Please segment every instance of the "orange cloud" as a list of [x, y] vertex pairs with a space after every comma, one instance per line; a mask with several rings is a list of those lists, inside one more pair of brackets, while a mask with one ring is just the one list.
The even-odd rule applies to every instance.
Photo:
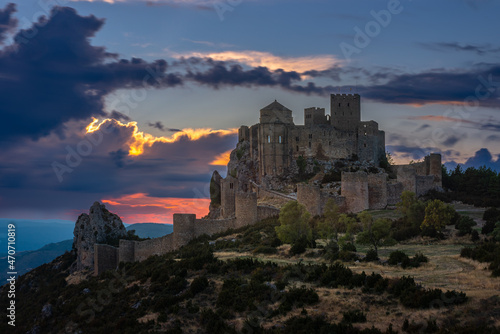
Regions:
[[96, 131], [107, 122], [113, 122], [119, 126], [132, 129], [132, 136], [130, 142], [128, 143], [129, 147], [129, 155], [137, 156], [144, 153], [144, 147], [151, 147], [155, 142], [172, 143], [177, 141], [186, 136], [189, 140], [194, 141], [207, 136], [214, 134], [221, 136], [236, 134], [239, 129], [215, 130], [208, 128], [193, 129], [187, 128], [173, 134], [169, 137], [157, 137], [139, 130], [136, 122], [123, 123], [117, 120], [111, 119], [105, 119], [99, 122], [97, 119], [93, 118], [92, 122], [86, 127], [86, 133], [91, 133]]
[[132, 224], [135, 223], [162, 223], [173, 224], [172, 218], [174, 213], [193, 213], [200, 218], [208, 214], [208, 208], [211, 200], [207, 198], [171, 198], [152, 197], [142, 193], [137, 193], [114, 198], [110, 198], [102, 200], [110, 211], [118, 214], [122, 219], [124, 223]]
[[319, 55], [296, 57], [282, 57], [271, 54], [273, 53], [248, 50], [249, 51], [236, 51], [208, 52], [204, 53], [200, 52], [192, 52], [179, 54], [175, 52], [172, 56], [176, 58], [187, 57], [196, 57], [203, 58], [207, 57], [219, 61], [234, 61], [254, 67], [262, 66], [272, 70], [282, 69], [286, 71], [296, 71], [300, 73], [311, 70], [323, 71], [341, 63], [340, 60], [331, 55]]
[[210, 161], [210, 165], [224, 166], [227, 165], [230, 159], [230, 156], [231, 150], [224, 152], [216, 156], [214, 160], [211, 163]]

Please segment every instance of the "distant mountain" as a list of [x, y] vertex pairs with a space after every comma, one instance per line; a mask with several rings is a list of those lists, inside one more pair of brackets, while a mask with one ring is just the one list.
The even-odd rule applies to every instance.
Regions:
[[136, 223], [138, 224], [133, 224], [126, 226], [127, 230], [136, 230], [135, 234], [142, 238], [155, 238], [163, 236], [169, 234], [173, 232], [173, 225], [169, 224], [145, 223]]
[[[50, 243], [56, 243], [73, 238], [73, 233], [75, 222], [73, 221], [53, 219], [49, 220], [33, 220], [0, 218], [0, 238], [1, 244], [7, 241], [7, 227], [9, 223], [14, 223], [16, 227], [16, 241], [15, 246], [17, 252], [36, 250]], [[6, 255], [6, 247], [0, 250], [0, 256]]]
[[[71, 250], [73, 241], [72, 239], [48, 244], [37, 250], [31, 251], [16, 252], [15, 257], [15, 266], [18, 277], [41, 265], [50, 262], [67, 251]], [[8, 265], [7, 256], [0, 257], [0, 285], [3, 285], [8, 277], [7, 272], [10, 270], [7, 270]]]

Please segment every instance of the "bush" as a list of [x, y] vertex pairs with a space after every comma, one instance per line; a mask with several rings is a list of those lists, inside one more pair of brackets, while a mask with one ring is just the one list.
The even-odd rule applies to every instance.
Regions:
[[495, 227], [495, 222], [493, 221], [487, 221], [482, 228], [481, 233], [484, 235], [488, 235], [494, 231]]
[[357, 250], [354, 244], [349, 242], [342, 244], [342, 250], [345, 251], [356, 252]]
[[347, 323], [362, 323], [366, 322], [366, 315], [360, 310], [356, 310], [352, 311], [348, 311], [343, 313], [343, 318], [342, 322]]
[[310, 305], [315, 304], [319, 301], [319, 297], [313, 288], [307, 288], [303, 286], [299, 288], [294, 287], [292, 288], [284, 294], [284, 299], [279, 308], [280, 311], [285, 313], [292, 310], [294, 306], [301, 308], [305, 305]]
[[378, 261], [379, 259], [377, 252], [373, 249], [370, 249], [367, 253], [364, 259], [367, 263], [368, 262]]
[[399, 250], [398, 250], [391, 252], [388, 260], [388, 264], [392, 265], [396, 265], [400, 264], [404, 268], [409, 265], [410, 261], [409, 257], [403, 252]]
[[463, 236], [472, 232], [472, 227], [476, 225], [476, 222], [471, 218], [467, 216], [460, 216], [460, 217], [457, 222], [456, 221], [455, 227], [458, 231], [458, 236]]
[[479, 234], [477, 230], [473, 230], [471, 233], [471, 241], [475, 242], [479, 240], [480, 238], [479, 239]]
[[269, 246], [268, 246], [261, 245], [256, 248], [255, 248], [253, 252], [255, 253], [266, 254], [275, 254], [277, 253], [277, 249], [275, 247]]
[[309, 243], [306, 236], [302, 236], [292, 244], [292, 246], [290, 250], [290, 252], [292, 255], [296, 255], [301, 254], [305, 252], [307, 247]]
[[328, 242], [324, 248], [324, 258], [329, 261], [332, 262], [333, 262], [339, 258], [339, 248], [338, 243], [332, 240]]

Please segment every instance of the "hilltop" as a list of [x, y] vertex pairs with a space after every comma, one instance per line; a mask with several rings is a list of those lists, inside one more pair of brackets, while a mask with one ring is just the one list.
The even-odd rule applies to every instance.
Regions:
[[[320, 238], [313, 249], [310, 245], [302, 254], [292, 255], [290, 246], [279, 241], [275, 228], [280, 225], [277, 218], [269, 218], [253, 225], [211, 236], [201, 236], [178, 250], [159, 256], [153, 256], [142, 262], [121, 263], [118, 269], [93, 277], [91, 272], [74, 271], [75, 252], [69, 252], [21, 277], [18, 282], [18, 324], [14, 332], [48, 333], [69, 332], [94, 333], [141, 333], [152, 332], [185, 333], [317, 333], [321, 331], [345, 333], [374, 333], [413, 332], [466, 333], [472, 330], [483, 333], [498, 333], [500, 299], [496, 293], [500, 288], [499, 278], [492, 278], [481, 263], [459, 256], [462, 247], [475, 245], [468, 237], [459, 237], [455, 226], [448, 226], [443, 232], [447, 239], [414, 237], [395, 246], [381, 248], [380, 261], [370, 262], [365, 261], [369, 248], [359, 244], [341, 250], [340, 256], [334, 263], [327, 259], [328, 247]], [[417, 250], [429, 260], [416, 268], [388, 264], [389, 256], [396, 249], [405, 251], [411, 257]], [[482, 213], [461, 206], [461, 213], [479, 220]], [[371, 212], [376, 217], [394, 217], [395, 211]], [[3, 332], [8, 330], [4, 321], [0, 328]], [[2, 303], [6, 294], [2, 291]]]

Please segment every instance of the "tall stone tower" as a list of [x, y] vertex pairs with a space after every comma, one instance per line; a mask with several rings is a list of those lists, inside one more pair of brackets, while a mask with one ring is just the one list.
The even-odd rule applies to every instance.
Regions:
[[340, 130], [345, 131], [357, 131], [357, 129], [361, 120], [360, 103], [360, 94], [331, 94], [331, 125]]
[[262, 177], [268, 174], [273, 175], [281, 175], [286, 167], [290, 165], [289, 150], [289, 130], [293, 123], [292, 111], [275, 100], [273, 103], [260, 110], [259, 136], [259, 173]]

